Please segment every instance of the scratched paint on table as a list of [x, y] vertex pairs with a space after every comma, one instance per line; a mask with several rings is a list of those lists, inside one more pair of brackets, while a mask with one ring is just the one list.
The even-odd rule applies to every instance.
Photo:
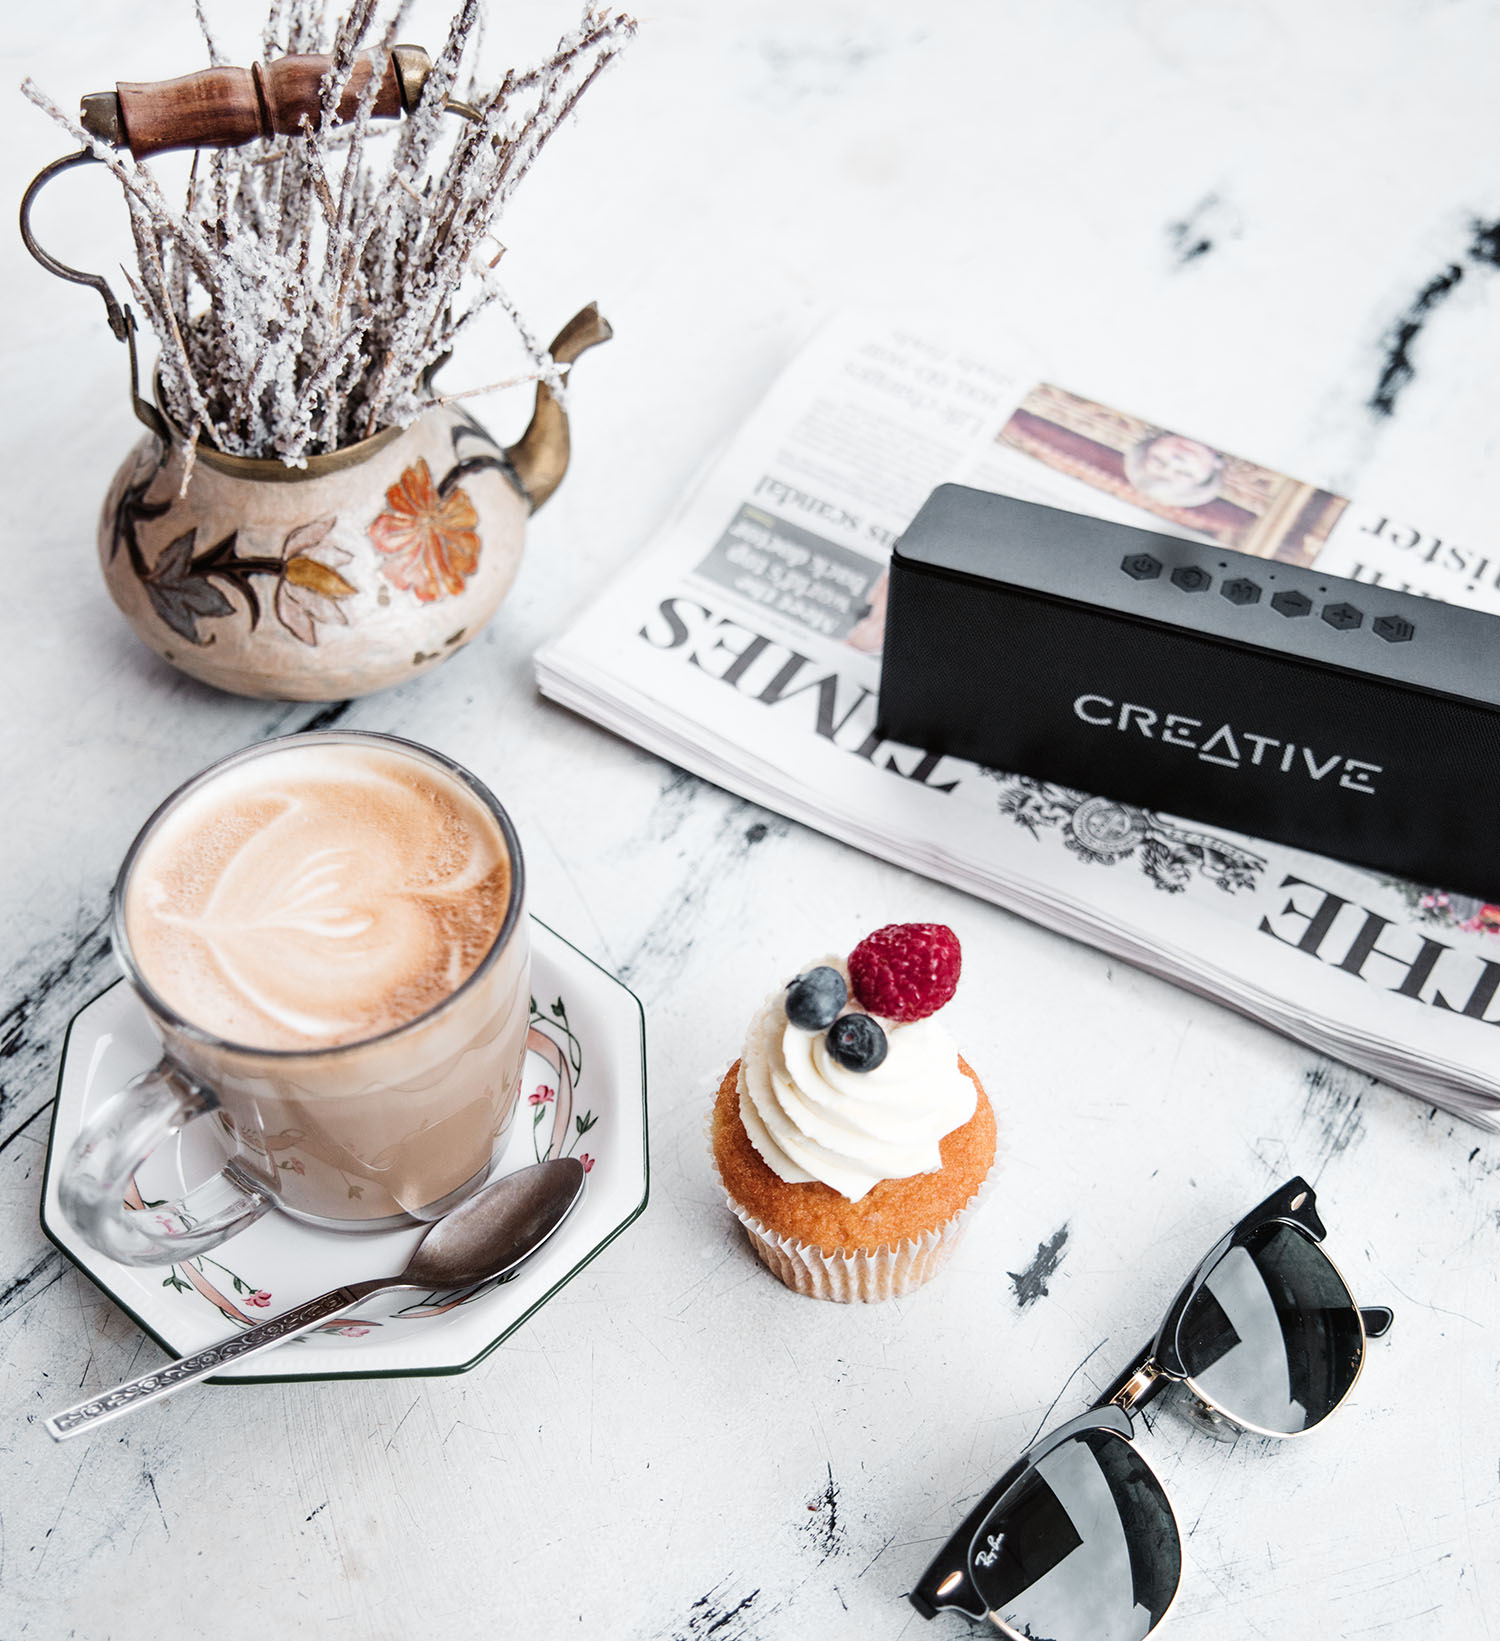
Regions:
[[[794, 833], [792, 822], [744, 799], [728, 798], [710, 783], [673, 765], [660, 772], [658, 796], [648, 823], [654, 836], [661, 838], [658, 847], [681, 849], [689, 837], [693, 846], [684, 859], [684, 870], [652, 911], [648, 922], [615, 966], [620, 979], [629, 986], [638, 973], [655, 971], [663, 964], [680, 973], [691, 967], [695, 933], [707, 912], [714, 893], [727, 875], [746, 866], [759, 846]], [[715, 814], [705, 837], [702, 824], [710, 813]]]
[[800, 1524], [800, 1529], [815, 1550], [820, 1565], [844, 1552], [847, 1536], [847, 1523], [840, 1518], [840, 1488], [834, 1478], [831, 1462], [827, 1467], [826, 1483], [819, 1495], [807, 1503], [807, 1519]]
[[1461, 257], [1448, 263], [1425, 282], [1404, 310], [1391, 325], [1383, 338], [1384, 356], [1378, 381], [1369, 401], [1369, 408], [1384, 418], [1394, 414], [1399, 397], [1417, 374], [1412, 351], [1426, 324], [1464, 280], [1470, 268], [1493, 269], [1500, 266], [1500, 220], [1486, 222], [1476, 219], [1471, 224], [1471, 238]]
[[755, 1619], [768, 1614], [755, 1609], [762, 1593], [759, 1586], [741, 1597], [727, 1587], [734, 1581], [732, 1574], [691, 1603], [685, 1624], [673, 1631], [673, 1641], [705, 1641], [709, 1636], [718, 1641], [753, 1641]]
[[1018, 1306], [1023, 1309], [1049, 1293], [1047, 1283], [1055, 1274], [1061, 1262], [1063, 1249], [1067, 1242], [1069, 1233], [1068, 1225], [1064, 1224], [1049, 1240], [1038, 1245], [1035, 1256], [1022, 1272], [1007, 1272], [1014, 1289]]
[[1184, 267], [1208, 255], [1227, 240], [1240, 238], [1241, 227], [1237, 213], [1219, 194], [1211, 192], [1205, 196], [1183, 217], [1168, 224], [1167, 237], [1178, 267]]
[[[1329, 1163], [1359, 1143], [1365, 1133], [1361, 1107], [1364, 1094], [1376, 1086], [1375, 1080], [1332, 1061], [1321, 1060], [1302, 1073], [1307, 1095], [1303, 1110], [1303, 1122], [1313, 1127], [1317, 1134], [1317, 1161], [1313, 1179]], [[1299, 1124], [1299, 1135], [1293, 1142], [1295, 1146], [1302, 1144]]]

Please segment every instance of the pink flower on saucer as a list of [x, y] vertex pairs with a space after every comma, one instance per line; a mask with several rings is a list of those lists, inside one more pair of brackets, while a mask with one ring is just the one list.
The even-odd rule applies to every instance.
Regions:
[[368, 1326], [352, 1324], [342, 1324], [332, 1326], [324, 1330], [341, 1336], [354, 1338], [366, 1336], [371, 1330]]
[[545, 1084], [541, 1084], [530, 1094], [528, 1102], [531, 1106], [538, 1106], [553, 1102], [556, 1096], [555, 1088]]
[[590, 1173], [595, 1163], [595, 1159], [589, 1154], [585, 1152], [580, 1154], [579, 1159], [583, 1166], [585, 1174]]
[[245, 1302], [249, 1305], [264, 1308], [270, 1305], [273, 1295], [267, 1290], [259, 1290], [247, 1296]]
[[296, 1157], [284, 1160], [278, 1164], [281, 1168], [299, 1175], [305, 1175], [305, 1166], [301, 1160]]

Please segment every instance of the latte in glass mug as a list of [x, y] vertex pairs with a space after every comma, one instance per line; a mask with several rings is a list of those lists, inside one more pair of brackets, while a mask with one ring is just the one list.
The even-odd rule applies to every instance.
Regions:
[[[520, 848], [505, 811], [477, 780], [435, 753], [391, 737], [333, 731], [263, 743], [216, 765], [178, 791], [147, 823], [128, 856], [116, 887], [115, 940], [119, 955], [163, 1042], [163, 1063], [119, 1097], [138, 1130], [143, 1103], [159, 1107], [157, 1139], [203, 1111], [214, 1112], [231, 1158], [224, 1176], [241, 1195], [321, 1223], [356, 1228], [438, 1218], [482, 1182], [517, 1102], [530, 1016], [529, 954]], [[148, 1253], [141, 1236], [157, 1240], [144, 1215], [120, 1234], [102, 1181], [129, 1161], [98, 1136], [94, 1188], [81, 1167], [75, 1197], [99, 1196], [97, 1211], [63, 1202], [85, 1236], [93, 1219], [115, 1257], [141, 1263], [169, 1260], [206, 1221], [191, 1205], [168, 1250]], [[225, 1208], [216, 1241], [248, 1221]]]
[[225, 1040], [259, 1048], [308, 1050], [359, 1041], [405, 1025], [447, 998], [471, 975], [501, 929], [509, 898], [511, 870], [507, 845], [493, 816], [469, 790], [436, 773], [432, 766], [387, 746], [346, 743], [289, 746], [230, 769], [183, 798], [154, 826], [134, 862], [126, 887], [125, 928], [135, 965], [157, 996], [183, 1018]]

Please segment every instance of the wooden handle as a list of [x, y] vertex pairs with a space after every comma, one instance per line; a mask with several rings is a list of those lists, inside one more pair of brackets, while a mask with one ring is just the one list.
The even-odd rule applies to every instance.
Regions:
[[[168, 81], [119, 83], [116, 87], [121, 133], [137, 161], [168, 150], [202, 147], [234, 147], [257, 138], [296, 134], [306, 123], [316, 125], [319, 113], [322, 80], [333, 64], [328, 55], [294, 55], [248, 68], [218, 66]], [[413, 48], [401, 48], [387, 57], [373, 107], [375, 117], [395, 118], [415, 104], [421, 88], [401, 58], [413, 54]], [[340, 122], [352, 119], [376, 66], [368, 55], [357, 59], [335, 115]]]

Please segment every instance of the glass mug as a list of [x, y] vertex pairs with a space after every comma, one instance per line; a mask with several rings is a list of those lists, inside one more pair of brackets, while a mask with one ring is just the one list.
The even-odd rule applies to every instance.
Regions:
[[[530, 946], [521, 851], [511, 819], [486, 787], [461, 767], [415, 743], [380, 734], [334, 731], [267, 740], [218, 762], [185, 783], [147, 821], [128, 852], [113, 889], [112, 932], [115, 952], [162, 1045], [160, 1061], [91, 1113], [65, 1161], [58, 1184], [65, 1216], [92, 1246], [124, 1265], [170, 1264], [212, 1248], [273, 1208], [326, 1229], [377, 1230], [440, 1218], [481, 1185], [517, 1105], [530, 1019]], [[133, 937], [155, 933], [126, 915], [133, 891], [155, 893], [141, 857], [174, 821], [180, 834], [192, 826], [191, 803], [240, 802], [277, 823], [300, 808], [275, 789], [297, 759], [300, 779], [315, 781], [319, 755], [358, 786], [367, 765], [377, 798], [383, 777], [401, 802], [362, 810], [359, 824], [326, 829], [300, 859], [295, 825], [280, 835], [284, 853], [294, 857], [287, 887], [253, 884], [248, 917], [228, 927], [252, 961], [278, 949], [256, 944], [258, 930], [294, 942], [310, 927], [312, 944], [268, 978], [299, 1006], [304, 970], [315, 1009], [320, 973], [338, 974], [356, 1004], [364, 970], [347, 937], [386, 929], [379, 906], [337, 904], [340, 889], [352, 903], [386, 896], [396, 937], [421, 921], [408, 914], [413, 901], [467, 893], [461, 869], [455, 885], [381, 884], [379, 868], [401, 875], [411, 854], [410, 835], [422, 830], [422, 792], [437, 819], [418, 840], [427, 862], [448, 858], [459, 825], [494, 830], [484, 847], [499, 848], [485, 888], [485, 911], [499, 921], [473, 968], [416, 1014], [349, 1040], [280, 1047], [253, 1046], [178, 1012], [163, 996], [170, 967], [142, 956]], [[145, 1205], [133, 1176], [154, 1151], [199, 1117], [210, 1117], [227, 1156], [221, 1171], [177, 1200]], [[238, 984], [233, 964], [202, 957], [204, 985]], [[327, 748], [365, 749], [352, 760]], [[446, 929], [444, 908], [426, 923]], [[281, 773], [253, 767], [281, 760]]]

